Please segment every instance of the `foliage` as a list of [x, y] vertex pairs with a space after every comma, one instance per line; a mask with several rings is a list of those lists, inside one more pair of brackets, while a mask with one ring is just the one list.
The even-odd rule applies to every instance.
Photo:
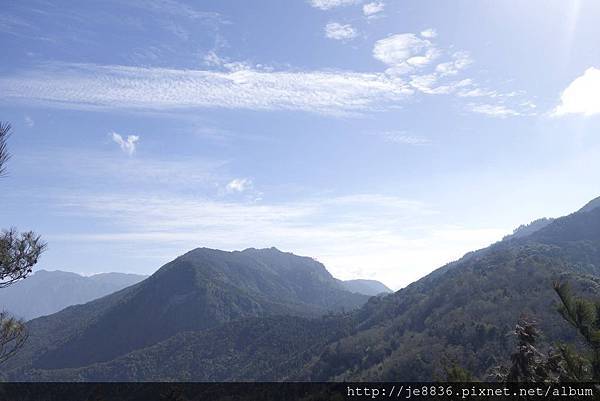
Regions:
[[0, 312], [0, 364], [9, 358], [18, 350], [22, 347], [26, 340], [28, 335], [24, 325], [22, 322], [9, 315], [5, 312]]
[[462, 367], [455, 362], [450, 365], [444, 367], [445, 375], [445, 382], [469, 382], [473, 381], [472, 374], [466, 369]]
[[0, 235], [0, 288], [6, 287], [28, 276], [32, 271], [33, 266], [37, 263], [40, 256], [46, 247], [40, 236], [32, 232], [19, 233], [13, 228], [3, 231]]
[[[562, 303], [559, 308], [559, 312], [564, 319], [575, 328], [584, 340], [590, 352], [589, 358], [589, 362], [591, 366], [591, 379], [595, 381], [600, 381], [600, 303], [590, 300], [581, 298], [577, 298], [572, 295], [570, 286], [566, 283], [556, 282], [554, 288]], [[586, 359], [581, 357], [578, 358], [572, 354], [571, 359], [576, 372], [582, 370], [580, 361]], [[574, 376], [579, 376], [582, 374], [578, 374]]]
[[501, 366], [494, 369], [492, 375], [497, 380], [503, 382], [557, 382], [561, 376], [562, 366], [560, 361], [561, 355], [553, 352], [546, 354], [539, 351], [537, 342], [541, 335], [534, 322], [524, 318], [516, 325], [514, 334], [517, 336], [517, 346], [515, 351], [511, 356], [511, 367], [505, 367]]
[[[0, 237], [0, 288], [6, 287], [26, 277], [32, 272], [32, 268], [37, 262], [46, 245], [39, 236], [31, 232], [19, 234], [15, 228], [3, 231]], [[4, 362], [23, 346], [27, 337], [27, 332], [23, 322], [10, 316], [4, 311], [0, 311], [0, 363]], [[10, 157], [7, 148], [7, 140], [10, 135], [11, 128], [10, 124], [0, 122], [0, 177], [6, 173], [6, 163]]]

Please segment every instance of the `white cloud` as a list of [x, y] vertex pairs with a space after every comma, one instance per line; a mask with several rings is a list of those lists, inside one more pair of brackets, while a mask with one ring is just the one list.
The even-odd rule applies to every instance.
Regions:
[[358, 0], [310, 0], [311, 6], [323, 10], [327, 10], [342, 6], [345, 6], [355, 4]]
[[336, 40], [346, 40], [351, 39], [357, 36], [357, 32], [351, 25], [347, 24], [342, 24], [335, 22], [331, 22], [326, 25], [325, 30], [325, 37]]
[[364, 4], [362, 8], [364, 16], [370, 17], [374, 16], [379, 13], [383, 11], [386, 5], [382, 2], [369, 2], [371, 3]]
[[437, 31], [434, 29], [430, 28], [425, 30], [420, 33], [422, 37], [429, 39], [437, 37]]
[[381, 73], [362, 73], [342, 71], [280, 71], [262, 70], [241, 66], [239, 70], [225, 71], [186, 70], [117, 66], [101, 66], [89, 64], [59, 64], [9, 77], [0, 78], [0, 90], [5, 100], [18, 100], [62, 107], [89, 109], [148, 110], [168, 111], [178, 109], [213, 108], [265, 110], [298, 110], [332, 115], [346, 114], [384, 108], [401, 101], [414, 92], [403, 80]]
[[586, 116], [590, 116], [596, 114], [600, 114], [600, 69], [592, 67], [586, 70], [584, 74], [575, 79], [562, 93], [560, 103], [552, 113], [556, 116], [562, 116], [570, 114], [577, 114]]
[[429, 40], [423, 39], [411, 33], [395, 34], [388, 37], [377, 41], [374, 46], [373, 51], [373, 57], [391, 67], [386, 72], [393, 74], [405, 74], [418, 68], [425, 67], [440, 55], [439, 49], [438, 51]]
[[136, 150], [136, 145], [140, 138], [139, 136], [135, 135], [128, 135], [126, 139], [125, 139], [119, 134], [115, 132], [111, 132], [110, 134], [113, 141], [119, 145], [122, 150], [130, 156], [134, 154]]
[[515, 116], [521, 116], [522, 112], [511, 108], [501, 104], [469, 104], [469, 110], [476, 113], [483, 114], [488, 116], [497, 117], [502, 117], [500, 118]]
[[226, 189], [229, 192], [243, 192], [250, 188], [252, 185], [252, 181], [246, 178], [237, 178], [232, 180], [227, 184]]

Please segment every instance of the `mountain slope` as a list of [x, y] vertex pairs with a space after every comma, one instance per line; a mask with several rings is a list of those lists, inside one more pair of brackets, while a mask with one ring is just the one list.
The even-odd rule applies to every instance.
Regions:
[[8, 367], [31, 366], [44, 369], [77, 367], [113, 359], [132, 351], [155, 344], [181, 332], [208, 329], [224, 323], [254, 316], [286, 315], [315, 316], [330, 311], [350, 310], [363, 304], [369, 297], [343, 290], [337, 280], [332, 277], [322, 265], [312, 259], [281, 252], [275, 249], [258, 250], [250, 249], [240, 252], [226, 252], [202, 248], [187, 253], [164, 266], [146, 280], [116, 293], [84, 305], [68, 308], [54, 315], [36, 319], [28, 323], [31, 339], [19, 355], [9, 362]]
[[87, 277], [71, 272], [40, 270], [26, 279], [18, 282], [0, 291], [0, 304], [4, 309], [21, 318], [27, 320], [57, 312], [68, 306], [85, 303], [117, 291], [141, 281], [147, 277], [142, 275], [115, 273], [104, 273]]
[[379, 281], [373, 280], [356, 279], [354, 280], [348, 280], [342, 281], [343, 287], [348, 291], [367, 295], [372, 296], [394, 292]]
[[578, 211], [581, 212], [588, 212], [600, 207], [600, 197], [597, 197], [589, 202], [582, 208]]
[[525, 237], [503, 241], [483, 250], [468, 255], [439, 274], [432, 274], [396, 293], [384, 298], [373, 298], [355, 314], [357, 331], [328, 345], [323, 353], [295, 377], [313, 380], [427, 380], [443, 376], [444, 361], [455, 361], [483, 379], [490, 368], [507, 359], [515, 345], [511, 333], [517, 320], [524, 314], [536, 320], [543, 331], [547, 345], [559, 340], [574, 341], [575, 332], [556, 312], [557, 299], [551, 286], [554, 280], [566, 280], [574, 284], [577, 293], [589, 297], [600, 297], [600, 209], [594, 209], [589, 212], [580, 212], [561, 218]]
[[287, 376], [299, 371], [317, 354], [321, 352], [327, 343], [352, 332], [352, 321], [347, 316], [337, 315], [311, 319], [294, 316], [276, 316], [243, 319], [202, 331], [180, 333], [166, 340], [146, 348], [137, 350], [108, 362], [103, 362], [80, 368], [60, 369], [27, 369], [13, 373], [13, 377], [28, 381], [249, 381], [258, 380], [267, 381]]

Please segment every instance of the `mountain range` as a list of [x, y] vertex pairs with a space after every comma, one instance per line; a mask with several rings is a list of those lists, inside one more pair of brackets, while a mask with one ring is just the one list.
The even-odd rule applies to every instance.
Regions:
[[82, 304], [112, 293], [141, 281], [148, 277], [143, 275], [116, 273], [103, 273], [90, 276], [83, 276], [72, 272], [39, 270], [25, 280], [20, 281], [0, 291], [0, 306], [20, 318], [28, 320], [41, 316], [53, 314], [71, 305]]
[[556, 280], [569, 281], [578, 295], [600, 298], [600, 200], [596, 199], [574, 214], [544, 222], [450, 263], [403, 289], [390, 295], [370, 297], [349, 292], [316, 261], [272, 249], [225, 252], [207, 249], [196, 249], [167, 264], [146, 280], [113, 294], [83, 305], [72, 306], [56, 314], [29, 321], [30, 338], [25, 348], [6, 364], [3, 377], [8, 380], [77, 381], [114, 381], [176, 380], [185, 381], [287, 380], [302, 381], [404, 380], [425, 381], [441, 377], [447, 364], [458, 364], [471, 372], [475, 378], [484, 380], [492, 367], [509, 360], [515, 341], [511, 333], [520, 317], [529, 316], [537, 322], [547, 345], [557, 341], [575, 341], [576, 333], [556, 312], [558, 300], [551, 285]]
[[29, 321], [30, 337], [28, 343], [19, 355], [23, 358], [33, 358], [33, 367], [52, 368], [57, 366], [74, 367], [106, 361], [132, 351], [152, 345], [185, 331], [200, 331], [245, 318], [261, 316], [293, 316], [314, 317], [328, 313], [348, 311], [364, 304], [370, 296], [344, 290], [344, 286], [328, 272], [323, 265], [313, 259], [282, 252], [274, 248], [261, 250], [249, 249], [239, 252], [226, 252], [204, 248], [200, 248], [189, 252], [162, 267], [149, 278], [115, 293], [83, 305], [72, 306], [52, 315]]
[[[57, 270], [53, 271], [39, 270], [25, 280], [21, 280], [0, 292], [0, 305], [2, 310], [6, 310], [16, 317], [26, 320], [55, 313], [69, 306], [86, 303], [93, 300], [113, 293], [146, 279], [147, 275], [130, 274], [113, 272], [84, 276], [76, 273]], [[392, 292], [388, 287], [376, 280], [354, 279], [356, 280], [339, 280], [341, 287], [347, 291], [370, 296], [378, 295]]]

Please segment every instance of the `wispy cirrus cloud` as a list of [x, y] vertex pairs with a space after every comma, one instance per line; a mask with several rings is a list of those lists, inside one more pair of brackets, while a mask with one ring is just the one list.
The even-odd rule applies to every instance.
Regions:
[[471, 111], [480, 114], [496, 117], [505, 117], [518, 116], [522, 115], [520, 111], [513, 109], [501, 104], [479, 104], [473, 103], [468, 106]]
[[310, 5], [315, 8], [323, 10], [328, 10], [342, 6], [346, 6], [356, 4], [358, 0], [309, 0]]
[[[463, 51], [449, 52], [421, 34], [403, 33], [378, 40], [373, 47], [373, 57], [386, 65], [385, 71], [361, 72], [342, 70], [309, 70], [281, 69], [230, 60], [209, 51], [203, 62], [211, 68], [200, 70], [64, 63], [45, 64], [28, 71], [15, 72], [0, 78], [0, 88], [4, 101], [32, 103], [64, 108], [155, 111], [165, 112], [205, 108], [242, 109], [262, 111], [290, 110], [330, 115], [358, 115], [368, 112], [394, 109], [404, 104], [407, 99], [419, 93], [430, 95], [454, 95], [458, 97], [505, 98], [510, 96], [482, 88], [471, 79], [460, 75], [473, 63], [468, 53]], [[335, 39], [344, 39], [356, 34], [351, 27], [340, 26], [330, 32]], [[475, 113], [486, 109], [474, 108]], [[499, 106], [509, 107], [506, 103]]]
[[175, 17], [183, 17], [196, 20], [213, 20], [223, 22], [224, 20], [220, 14], [216, 12], [206, 11], [200, 10], [184, 2], [173, 0], [135, 0], [131, 1], [128, 1], [126, 5], [130, 7], [134, 7], [154, 12], [163, 15], [167, 15]]
[[298, 110], [328, 114], [342, 114], [380, 108], [400, 101], [413, 94], [413, 90], [402, 80], [379, 73], [362, 73], [342, 71], [274, 71], [254, 69], [241, 65], [239, 70], [228, 71], [186, 70], [116, 66], [103, 66], [88, 64], [55, 64], [12, 76], [0, 78], [0, 90], [5, 100], [36, 102], [61, 107], [69, 107], [128, 110], [134, 109], [151, 110], [163, 110], [205, 108], [249, 109], [258, 110]]

